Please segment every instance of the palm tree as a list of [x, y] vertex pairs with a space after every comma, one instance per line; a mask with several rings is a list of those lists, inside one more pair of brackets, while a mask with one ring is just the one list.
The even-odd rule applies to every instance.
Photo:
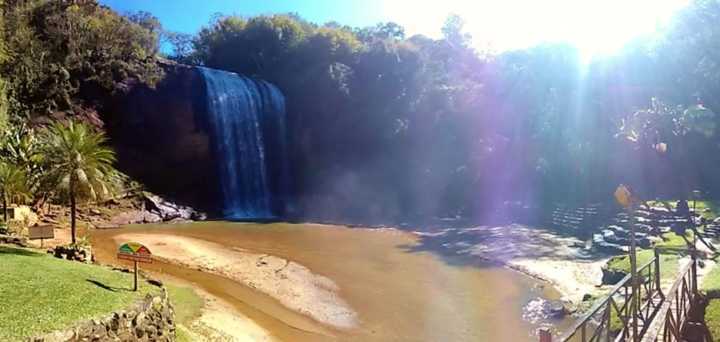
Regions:
[[70, 203], [71, 228], [72, 244], [76, 244], [76, 208], [77, 200], [88, 199], [94, 200], [106, 197], [113, 193], [118, 182], [120, 174], [113, 166], [115, 155], [113, 151], [104, 145], [106, 141], [105, 135], [100, 132], [96, 132], [85, 123], [71, 121], [66, 124], [57, 122], [44, 129], [44, 152], [47, 164], [47, 180], [53, 188], [68, 199]]
[[2, 197], [3, 215], [3, 219], [7, 224], [7, 208], [8, 202], [18, 201], [19, 202], [27, 200], [29, 197], [29, 190], [26, 173], [25, 173], [24, 169], [15, 164], [12, 164], [5, 161], [0, 161], [0, 196]]

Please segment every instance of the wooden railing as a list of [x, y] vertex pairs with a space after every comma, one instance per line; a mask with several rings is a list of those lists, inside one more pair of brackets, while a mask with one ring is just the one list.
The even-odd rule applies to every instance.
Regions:
[[[561, 342], [631, 341], [654, 342], [684, 342], [683, 334], [686, 327], [699, 326], [704, 327], [703, 322], [691, 322], [693, 311], [698, 303], [697, 262], [695, 258], [681, 268], [675, 281], [665, 295], [660, 286], [659, 257], [656, 249], [654, 258], [638, 270], [639, 285], [637, 293], [640, 304], [636, 310], [632, 310], [630, 304], [633, 298], [631, 278], [629, 274], [614, 287], [606, 298], [594, 306], [587, 314], [577, 321], [570, 331], [556, 340]], [[540, 342], [553, 342], [553, 337], [548, 330], [542, 330], [540, 334]], [[709, 333], [704, 329], [702, 341], [711, 341]], [[634, 325], [637, 325], [637, 333], [633, 334]]]
[[684, 326], [688, 321], [690, 312], [697, 299], [697, 265], [694, 259], [682, 268], [679, 273], [680, 277], [677, 279], [668, 292], [667, 300], [663, 303], [658, 317], [662, 319], [658, 324], [660, 325], [655, 327], [641, 340], [651, 342], [658, 341], [668, 342], [679, 341], [683, 341], [682, 335]]
[[[570, 330], [555, 341], [567, 342], [624, 341], [633, 336], [633, 326], [637, 327], [636, 336], [642, 336], [660, 310], [665, 298], [660, 288], [659, 257], [656, 249], [653, 259], [638, 269], [638, 292], [633, 294], [631, 276], [628, 275], [615, 285], [606, 298], [594, 305], [591, 310], [575, 323]], [[550, 342], [554, 340], [549, 331], [540, 331], [540, 342]], [[638, 306], [633, 308], [632, 302], [635, 295], [638, 299]]]

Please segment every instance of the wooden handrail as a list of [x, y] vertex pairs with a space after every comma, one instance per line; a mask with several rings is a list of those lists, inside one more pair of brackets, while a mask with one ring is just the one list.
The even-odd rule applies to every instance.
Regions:
[[[612, 297], [619, 293], [621, 289], [628, 287], [632, 276], [628, 274], [613, 287], [605, 299], [595, 304], [588, 313], [584, 314], [582, 318], [578, 319], [568, 331], [560, 337], [559, 341], [564, 342], [568, 341], [578, 333], [578, 331], [582, 331], [584, 326], [596, 315], [603, 309], [608, 310], [612, 309], [606, 307], [611, 303]], [[656, 253], [656, 256], [637, 270], [638, 275], [639, 274], [647, 269], [659, 260]], [[655, 278], [659, 278], [659, 274], [656, 271], [659, 267], [654, 267], [655, 274]], [[657, 283], [657, 279], [652, 279], [652, 281]], [[660, 291], [659, 287], [655, 290]]]
[[[642, 341], [657, 341], [661, 330], [664, 334], [668, 332], [668, 324], [674, 326], [678, 329], [685, 323], [673, 317], [672, 312], [673, 304], [677, 305], [677, 301], [683, 285], [684, 283], [687, 288], [687, 281], [691, 282], [690, 286], [693, 287], [697, 280], [692, 272], [692, 266], [693, 268], [696, 260], [692, 260], [688, 263], [677, 273], [680, 275], [675, 281], [668, 292], [668, 294], [656, 317], [660, 317], [663, 321], [661, 325], [649, 330], [648, 334], [643, 337]], [[688, 300], [691, 304], [694, 297], [695, 293], [691, 293], [692, 298], [688, 298]], [[674, 341], [665, 335], [663, 341]], [[678, 312], [676, 314], [680, 315], [682, 313]], [[690, 278], [686, 279], [689, 274]]]

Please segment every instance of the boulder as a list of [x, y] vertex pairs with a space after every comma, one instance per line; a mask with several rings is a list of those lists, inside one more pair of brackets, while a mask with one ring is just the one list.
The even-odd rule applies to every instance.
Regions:
[[70, 246], [57, 246], [53, 248], [48, 250], [48, 253], [51, 254], [57, 258], [64, 259], [72, 261], [76, 261], [84, 263], [92, 263], [94, 259], [91, 248], [90, 247]]
[[548, 302], [546, 309], [547, 316], [554, 319], [560, 319], [564, 317], [571, 310], [568, 310], [563, 302], [558, 300], [554, 300]]
[[117, 215], [110, 219], [110, 224], [116, 226], [130, 224], [155, 223], [162, 222], [162, 217], [155, 213], [146, 211], [138, 210], [134, 210], [132, 211], [124, 212]]
[[603, 230], [602, 232], [603, 236], [603, 240], [609, 242], [618, 242], [618, 239], [614, 232], [610, 230]]
[[145, 208], [151, 213], [158, 216], [163, 221], [173, 221], [182, 220], [186, 221], [193, 220], [203, 220], [207, 217], [204, 213], [198, 212], [191, 207], [179, 205], [166, 200], [159, 196], [145, 192], [143, 195], [144, 199]]
[[627, 274], [621, 271], [608, 268], [606, 264], [602, 268], [602, 279], [601, 281], [603, 285], [613, 285], [617, 283], [623, 279]]
[[607, 227], [610, 230], [619, 238], [625, 238], [629, 236], [629, 232], [623, 228], [619, 226], [615, 225], [611, 225]]

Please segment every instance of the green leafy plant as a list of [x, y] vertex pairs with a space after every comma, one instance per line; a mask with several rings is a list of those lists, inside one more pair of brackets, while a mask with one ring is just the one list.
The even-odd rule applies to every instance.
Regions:
[[15, 164], [9, 163], [4, 161], [0, 161], [0, 196], [2, 196], [3, 216], [3, 220], [7, 223], [7, 212], [8, 202], [23, 202], [29, 199], [30, 192], [28, 188], [27, 177], [25, 172], [22, 168]]
[[106, 139], [104, 134], [93, 131], [91, 127], [83, 123], [71, 121], [66, 124], [57, 122], [49, 126], [44, 132], [45, 146], [45, 154], [47, 158], [48, 170], [46, 176], [48, 183], [52, 185], [58, 194], [69, 201], [70, 207], [72, 244], [76, 244], [76, 211], [77, 201], [89, 199], [94, 200], [105, 198], [115, 193], [122, 176], [113, 166], [115, 155], [111, 149], [105, 146]]

